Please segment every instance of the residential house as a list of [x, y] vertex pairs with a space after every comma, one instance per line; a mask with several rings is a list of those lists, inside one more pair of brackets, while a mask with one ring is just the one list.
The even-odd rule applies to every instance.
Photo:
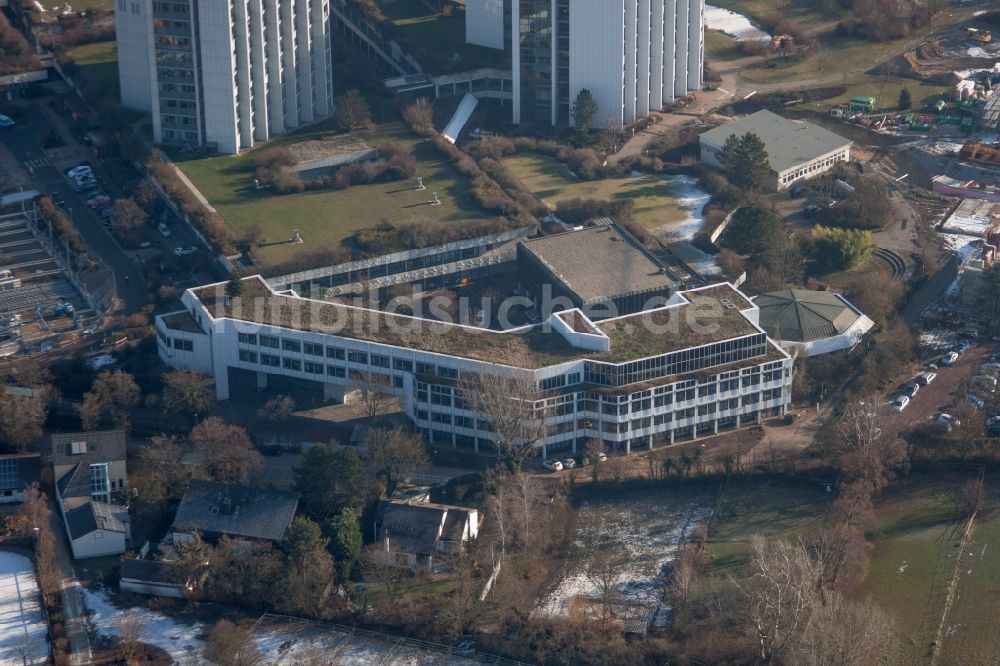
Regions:
[[65, 511], [75, 508], [93, 499], [110, 503], [113, 495], [124, 495], [127, 480], [126, 467], [126, 433], [122, 430], [51, 434], [51, 457], [58, 500]]
[[217, 542], [223, 535], [237, 539], [271, 541], [279, 541], [283, 539], [296, 513], [299, 493], [192, 479], [189, 483], [175, 517], [171, 530], [174, 544], [192, 541], [196, 532], [208, 542]]
[[375, 541], [381, 544], [387, 557], [391, 557], [397, 565], [412, 569], [421, 569], [431, 572], [442, 571], [441, 555], [447, 548], [477, 537], [479, 522], [478, 510], [465, 507], [407, 500], [387, 500], [380, 504], [375, 529]]
[[64, 510], [64, 519], [74, 559], [84, 559], [92, 557], [121, 554], [126, 551], [130, 538], [130, 524], [127, 509], [124, 505], [115, 505], [95, 500], [86, 502], [72, 509]]
[[50, 437], [56, 496], [64, 520], [74, 559], [78, 559], [124, 553], [130, 542], [130, 522], [124, 498], [126, 486], [126, 436], [123, 430], [55, 434]]
[[39, 481], [41, 468], [41, 459], [40, 454], [34, 453], [0, 455], [0, 504], [19, 503], [25, 501], [25, 492], [28, 486]]

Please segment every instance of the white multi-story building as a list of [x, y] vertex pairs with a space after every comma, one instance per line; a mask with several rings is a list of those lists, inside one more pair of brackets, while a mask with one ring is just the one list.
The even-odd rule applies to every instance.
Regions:
[[599, 110], [595, 125], [620, 128], [692, 91], [700, 90], [703, 79], [704, 47], [704, 0], [522, 0], [467, 0], [466, 37], [471, 44], [502, 49], [509, 40], [512, 57], [513, 122], [572, 123], [571, 106], [581, 90], [587, 89], [594, 95]]
[[154, 140], [162, 144], [213, 146], [221, 153], [230, 154], [329, 115], [332, 109], [331, 44], [329, 0], [257, 0], [206, 2], [199, 0], [117, 0], [115, 12], [122, 104], [152, 113]]
[[213, 375], [219, 399], [255, 390], [308, 393], [321, 400], [340, 401], [360, 384], [375, 381], [399, 397], [402, 409], [433, 441], [477, 449], [492, 446], [494, 431], [486, 416], [475, 413], [459, 391], [463, 374], [513, 373], [529, 378], [537, 388], [535, 413], [546, 420], [546, 437], [539, 443], [543, 456], [556, 449], [577, 449], [590, 439], [600, 438], [609, 449], [623, 451], [709, 435], [783, 413], [790, 401], [793, 361], [758, 325], [758, 308], [735, 288], [725, 283], [676, 293], [658, 307], [594, 323], [578, 308], [552, 313], [544, 323], [501, 332], [303, 298], [292, 291], [276, 291], [260, 277], [248, 277], [238, 298], [226, 296], [226, 282], [186, 291], [182, 297], [184, 310], [156, 317], [159, 355], [169, 365]]

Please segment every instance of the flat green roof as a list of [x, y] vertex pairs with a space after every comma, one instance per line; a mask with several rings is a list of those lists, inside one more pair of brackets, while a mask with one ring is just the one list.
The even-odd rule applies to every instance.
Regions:
[[372, 310], [278, 294], [259, 276], [244, 278], [244, 290], [239, 298], [225, 298], [225, 282], [191, 291], [214, 317], [225, 317], [261, 324], [334, 335], [347, 338], [525, 368], [538, 368], [581, 359], [618, 363], [659, 355], [682, 349], [760, 333], [739, 311], [753, 305], [727, 283], [684, 293], [693, 301], [599, 323], [597, 327], [611, 339], [611, 352], [597, 352], [575, 347], [556, 331], [546, 331], [542, 324], [513, 331], [486, 330]]

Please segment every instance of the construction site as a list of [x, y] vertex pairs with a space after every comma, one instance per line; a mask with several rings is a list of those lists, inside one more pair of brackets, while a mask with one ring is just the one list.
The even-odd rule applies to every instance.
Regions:
[[0, 357], [46, 351], [56, 346], [71, 343], [96, 326], [96, 322], [111, 303], [114, 287], [111, 272], [98, 261], [84, 253], [73, 254], [66, 242], [62, 244], [33, 201], [25, 201], [0, 209]]

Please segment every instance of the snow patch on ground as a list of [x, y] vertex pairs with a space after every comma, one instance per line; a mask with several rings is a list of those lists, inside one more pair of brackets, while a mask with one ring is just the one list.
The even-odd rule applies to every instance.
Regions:
[[588, 572], [594, 569], [597, 554], [609, 553], [616, 562], [617, 570], [614, 579], [616, 614], [631, 619], [666, 621], [662, 603], [667, 577], [679, 547], [688, 540], [695, 526], [707, 522], [711, 514], [711, 500], [707, 497], [700, 501], [690, 500], [673, 504], [662, 496], [642, 497], [633, 495], [617, 501], [585, 502], [579, 509], [574, 550], [560, 579], [552, 591], [538, 603], [537, 612], [544, 615], [567, 616], [574, 612], [574, 607], [583, 607], [582, 613], [600, 612], [602, 594], [599, 583]]
[[[255, 628], [254, 639], [267, 663], [276, 666], [296, 666], [306, 661], [307, 655], [318, 654], [328, 663], [344, 666], [366, 666], [370, 664], [385, 664], [389, 666], [415, 666], [419, 665], [462, 666], [480, 663], [468, 659], [396, 644], [390, 640], [340, 630], [320, 624], [301, 621], [273, 624], [263, 623]], [[203, 657], [205, 645], [201, 637], [210, 629], [201, 623], [177, 621], [161, 612], [135, 606], [134, 612], [140, 613], [146, 624], [141, 641], [164, 649], [179, 666], [202, 666], [207, 663]], [[106, 591], [81, 590], [84, 603], [89, 612], [90, 623], [100, 635], [118, 636], [116, 621], [127, 611], [113, 605]]]
[[955, 331], [944, 329], [931, 329], [925, 331], [920, 335], [919, 340], [920, 346], [926, 349], [942, 351], [951, 349], [955, 346], [958, 337]]
[[47, 638], [47, 627], [41, 610], [39, 589], [36, 581], [32, 562], [28, 557], [8, 552], [0, 552], [0, 666], [21, 666], [26, 662], [32, 664], [47, 664], [49, 649]]
[[704, 224], [704, 208], [712, 196], [699, 187], [695, 178], [687, 175], [678, 175], [670, 178], [669, 183], [670, 194], [687, 214], [683, 220], [658, 228], [657, 232], [668, 237], [673, 240], [691, 240], [702, 228]]
[[83, 601], [90, 614], [89, 621], [99, 634], [110, 636], [120, 635], [115, 622], [125, 614], [127, 610], [139, 613], [146, 624], [140, 640], [165, 650], [178, 664], [201, 664], [204, 645], [199, 636], [207, 630], [201, 623], [182, 623], [160, 612], [141, 607], [130, 609], [121, 609], [111, 603], [107, 592], [81, 588]]
[[771, 35], [757, 27], [745, 16], [726, 9], [706, 4], [704, 10], [705, 27], [719, 31], [739, 41], [763, 41], [771, 39]]
[[257, 647], [272, 666], [296, 666], [309, 661], [308, 657], [314, 655], [322, 656], [324, 662], [344, 666], [367, 666], [371, 664], [384, 664], [388, 666], [462, 666], [480, 663], [466, 658], [438, 653], [407, 646], [401, 646], [376, 638], [341, 631], [323, 625], [306, 622], [294, 622], [286, 624], [259, 626], [255, 636]]

